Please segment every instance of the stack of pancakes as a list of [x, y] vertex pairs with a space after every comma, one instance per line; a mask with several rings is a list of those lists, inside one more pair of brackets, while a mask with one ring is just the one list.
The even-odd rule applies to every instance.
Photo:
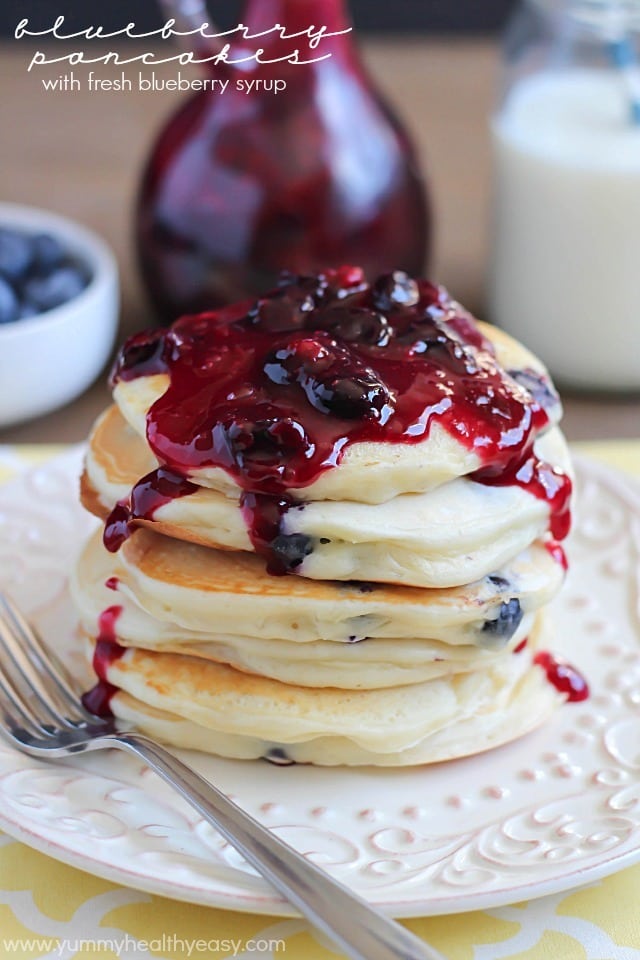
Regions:
[[[162, 741], [229, 757], [266, 758], [279, 763], [409, 765], [465, 756], [514, 739], [542, 722], [562, 698], [535, 661], [536, 649], [547, 646], [542, 612], [564, 581], [563, 553], [550, 533], [554, 497], [534, 494], [523, 482], [488, 483], [477, 477], [488, 465], [481, 446], [456, 435], [434, 415], [418, 442], [351, 442], [308, 483], [286, 491], [287, 505], [266, 556], [248, 524], [247, 497], [264, 493], [218, 463], [200, 461], [188, 468], [162, 461], [152, 413], [171, 385], [172, 370], [144, 363], [135, 376], [116, 376], [113, 405], [98, 420], [91, 432], [82, 483], [83, 505], [107, 523], [107, 551], [101, 530], [88, 541], [74, 573], [73, 592], [88, 650], [99, 678], [93, 701]], [[478, 338], [463, 347], [471, 355], [487, 353], [525, 406], [544, 409], [544, 425], [532, 439], [528, 457], [547, 465], [548, 476], [565, 479], [570, 470], [566, 446], [557, 425], [562, 410], [543, 366], [528, 351], [501, 332], [478, 323]], [[153, 509], [141, 508], [151, 489]]]

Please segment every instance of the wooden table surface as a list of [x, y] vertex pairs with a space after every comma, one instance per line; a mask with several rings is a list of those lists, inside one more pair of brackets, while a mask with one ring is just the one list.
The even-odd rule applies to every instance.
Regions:
[[[38, 73], [27, 73], [28, 50], [15, 41], [0, 47], [0, 200], [43, 206], [78, 220], [99, 232], [115, 250], [122, 275], [122, 335], [149, 324], [153, 319], [140, 287], [131, 247], [131, 209], [141, 165], [157, 129], [184, 94], [161, 93], [44, 92]], [[430, 180], [436, 211], [436, 250], [431, 274], [446, 284], [461, 301], [482, 317], [488, 230], [490, 158], [487, 120], [493, 103], [498, 61], [497, 45], [490, 40], [365, 40], [364, 55], [377, 81], [410, 129]], [[640, 422], [640, 398], [610, 398], [565, 395], [565, 428], [570, 439], [638, 437]], [[109, 401], [103, 376], [84, 396], [58, 412], [0, 432], [0, 443], [77, 441], [83, 439], [94, 417]], [[174, 76], [175, 64], [155, 68], [158, 75]]]

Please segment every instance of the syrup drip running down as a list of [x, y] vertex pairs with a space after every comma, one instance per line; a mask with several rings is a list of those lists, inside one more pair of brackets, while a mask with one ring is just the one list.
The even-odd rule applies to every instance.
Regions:
[[[243, 493], [241, 497], [241, 508], [255, 551], [266, 557], [267, 565], [267, 572], [275, 576], [283, 575], [293, 569], [298, 564], [288, 564], [279, 557], [274, 547], [277, 543], [280, 533], [282, 518], [293, 503], [290, 499], [261, 494]], [[304, 540], [309, 539], [302, 535], [298, 535]]]
[[126, 650], [117, 642], [116, 629], [116, 623], [122, 612], [122, 606], [114, 605], [101, 612], [98, 622], [98, 634], [93, 659], [93, 669], [98, 678], [98, 682], [87, 692], [81, 698], [83, 706], [91, 713], [100, 717], [111, 717], [110, 701], [118, 688], [109, 682], [106, 677], [108, 666], [122, 656]]
[[128, 500], [119, 502], [110, 514], [105, 524], [103, 539], [106, 548], [111, 552], [116, 552], [128, 537], [132, 527], [136, 521], [153, 519], [156, 510], [165, 504], [183, 496], [189, 495], [197, 490], [197, 486], [175, 473], [160, 467], [147, 475], [134, 485]]
[[254, 547], [269, 558], [271, 573], [287, 572], [269, 546], [278, 535], [280, 518], [294, 501], [295, 491], [314, 482], [324, 472], [339, 464], [348, 445], [364, 442], [414, 444], [424, 440], [436, 422], [477, 455], [482, 465], [472, 477], [485, 485], [516, 484], [549, 503], [553, 538], [562, 539], [568, 532], [571, 479], [534, 456], [533, 441], [550, 422], [541, 397], [555, 398], [549, 386], [535, 394], [498, 366], [491, 343], [484, 338], [473, 320], [442, 288], [397, 271], [368, 284], [358, 267], [344, 267], [312, 277], [284, 276], [279, 287], [258, 301], [180, 319], [169, 329], [136, 334], [124, 346], [113, 369], [113, 383], [156, 374], [168, 374], [168, 387], [147, 414], [147, 440], [163, 467], [136, 484], [129, 502], [118, 504], [107, 522], [105, 544], [117, 551], [137, 518], [151, 519], [159, 504], [197, 489], [187, 478], [203, 467], [219, 467], [231, 474], [243, 492], [242, 506]]
[[[475, 480], [492, 486], [520, 486], [540, 499], [548, 501], [550, 508], [550, 522], [549, 529], [558, 549], [562, 550], [557, 541], [565, 538], [569, 534], [571, 520], [570, 511], [571, 483], [565, 473], [531, 454], [524, 461], [511, 464], [500, 475], [492, 475], [493, 467], [478, 471], [472, 475]], [[549, 550], [552, 556], [566, 568], [566, 559], [562, 562], [559, 555]]]
[[583, 701], [589, 697], [589, 688], [585, 679], [572, 665], [546, 651], [540, 651], [534, 657], [534, 663], [541, 667], [545, 672], [548, 680], [559, 692], [566, 695], [567, 700], [574, 702]]
[[553, 539], [545, 541], [545, 548], [554, 560], [566, 571], [568, 570], [568, 560], [565, 552], [561, 544]]

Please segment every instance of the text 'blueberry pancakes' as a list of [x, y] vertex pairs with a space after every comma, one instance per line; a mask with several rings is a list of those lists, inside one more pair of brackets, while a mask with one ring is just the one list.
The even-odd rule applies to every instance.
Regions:
[[513, 739], [540, 724], [563, 699], [583, 699], [588, 689], [578, 672], [548, 652], [544, 609], [562, 585], [567, 562], [560, 544], [570, 529], [571, 466], [559, 423], [562, 408], [545, 368], [524, 347], [494, 328], [476, 321], [440, 287], [397, 271], [368, 282], [357, 267], [344, 267], [314, 276], [283, 276], [280, 285], [259, 300], [180, 319], [172, 327], [136, 334], [121, 349], [112, 376], [115, 403], [96, 421], [90, 438], [82, 484], [82, 503], [104, 521], [104, 530], [89, 541], [74, 573], [73, 592], [98, 683], [84, 698], [91, 710], [119, 715], [166, 742], [238, 758], [265, 757], [279, 763], [409, 765], [465, 756]]

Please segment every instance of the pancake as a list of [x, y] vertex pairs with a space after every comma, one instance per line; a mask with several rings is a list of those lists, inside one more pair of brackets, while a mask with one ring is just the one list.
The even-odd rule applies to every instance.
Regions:
[[[214, 629], [193, 632], [168, 620], [156, 619], [144, 611], [120, 579], [121, 574], [112, 557], [94, 541], [84, 552], [71, 580], [71, 591], [85, 635], [95, 638], [102, 611], [116, 605], [119, 609], [115, 628], [117, 641], [121, 646], [178, 653], [229, 664], [239, 670], [302, 686], [354, 689], [374, 689], [411, 684], [455, 673], [485, 669], [501, 655], [501, 651], [426, 639], [404, 638], [369, 639], [350, 643], [318, 640], [302, 643], [276, 639], [259, 639], [248, 636], [221, 635]], [[536, 613], [525, 614], [504, 649], [514, 649], [532, 632]]]
[[147, 445], [123, 418], [116, 405], [111, 405], [98, 417], [92, 427], [85, 456], [84, 471], [81, 487], [81, 496], [83, 504], [89, 511], [104, 519], [116, 503], [129, 495], [132, 487], [139, 479], [158, 467], [158, 462], [152, 454]]
[[[305, 545], [300, 560], [290, 572], [314, 579], [360, 579], [427, 587], [447, 587], [468, 583], [487, 575], [519, 554], [529, 544], [544, 535], [549, 523], [549, 503], [519, 486], [489, 486], [460, 477], [424, 494], [404, 494], [380, 504], [328, 501], [314, 501], [291, 507], [281, 518], [278, 537], [285, 550], [292, 537]], [[127, 499], [134, 484], [158, 465], [140, 439], [113, 406], [97, 422], [91, 435], [82, 485], [83, 503], [103, 519], [118, 501]], [[254, 551], [240, 503], [211, 489], [201, 487], [189, 495], [172, 499], [153, 510], [153, 518], [136, 521], [169, 536], [222, 549]], [[534, 454], [566, 473], [570, 471], [569, 455], [560, 431], [556, 428], [536, 441]]]
[[[135, 607], [131, 600], [119, 598], [124, 611], [118, 621], [117, 641], [122, 647], [178, 654], [229, 665], [239, 671], [302, 687], [331, 687], [348, 690], [371, 690], [410, 685], [436, 678], [486, 669], [496, 664], [502, 652], [483, 650], [473, 646], [450, 645], [427, 640], [389, 639], [368, 639], [359, 643], [337, 644], [330, 641], [315, 641], [305, 644], [231, 636], [211, 638], [188, 633], [171, 624], [158, 632], [156, 622]], [[527, 638], [534, 626], [536, 614], [525, 615], [508, 648], [514, 649]], [[89, 638], [94, 638], [96, 620], [82, 620], [83, 633]], [[132, 630], [132, 622], [136, 622], [137, 629]]]
[[544, 608], [562, 586], [566, 564], [558, 541], [568, 534], [572, 468], [558, 424], [562, 409], [545, 367], [525, 348], [500, 330], [478, 323], [440, 287], [395, 271], [368, 283], [359, 267], [345, 267], [310, 276], [283, 275], [279, 286], [252, 303], [235, 304], [132, 336], [119, 352], [111, 375], [115, 404], [94, 424], [80, 492], [85, 506], [107, 523], [85, 544], [70, 586], [79, 615], [79, 635], [99, 681], [84, 700], [91, 710], [114, 714], [163, 742], [228, 757], [332, 765], [417, 765], [468, 756], [512, 740], [537, 727], [565, 697], [555, 686], [552, 655], [536, 656], [547, 643]]
[[532, 660], [533, 642], [520, 652], [504, 655], [486, 669], [384, 690], [340, 690], [333, 688], [305, 688], [239, 672], [231, 667], [182, 655], [130, 649], [103, 667], [104, 679], [118, 688], [110, 703], [113, 713], [156, 738], [173, 745], [243, 759], [270, 757], [277, 762], [394, 766], [429, 763], [474, 754], [519, 737], [545, 720], [561, 698]]
[[[451, 644], [472, 644], [488, 648], [504, 646], [516, 631], [522, 615], [537, 610], [553, 597], [563, 581], [564, 571], [541, 542], [522, 552], [514, 561], [491, 576], [462, 587], [430, 590], [364, 582], [315, 581], [294, 577], [275, 577], [267, 574], [263, 560], [252, 554], [223, 552], [171, 539], [145, 529], [138, 529], [117, 554], [119, 587], [158, 622], [169, 621], [187, 630], [210, 633], [212, 623], [218, 635], [305, 642], [320, 640], [355, 642], [366, 637], [439, 640]], [[95, 534], [79, 565], [82, 570], [93, 550], [101, 554], [100, 534]]]
[[[349, 444], [343, 451], [338, 465], [322, 473], [311, 483], [295, 489], [295, 497], [300, 500], [342, 500], [378, 504], [404, 493], [425, 492], [457, 477], [469, 475], [484, 464], [479, 455], [445, 429], [435, 419], [423, 441], [411, 443], [380, 443], [366, 442]], [[545, 366], [522, 345], [497, 328], [477, 322], [479, 330], [493, 344], [498, 364], [527, 386], [533, 381], [542, 385], [548, 396], [545, 406], [551, 424], [558, 423], [562, 412]], [[120, 380], [115, 384], [114, 399], [125, 419], [134, 431], [146, 442], [148, 411], [167, 391], [169, 376], [163, 373]], [[202, 486], [208, 487], [236, 500], [242, 491], [230, 473], [218, 467], [204, 467], [189, 469], [189, 477]]]

